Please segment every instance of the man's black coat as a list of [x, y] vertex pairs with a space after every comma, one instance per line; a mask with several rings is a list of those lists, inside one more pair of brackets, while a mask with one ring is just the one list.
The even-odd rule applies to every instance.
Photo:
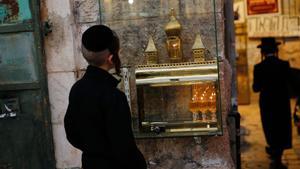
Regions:
[[116, 88], [118, 81], [106, 71], [96, 67], [88, 66], [87, 70], [83, 78], [76, 82], [70, 91], [68, 108], [64, 120], [66, 133], [68, 141], [75, 147], [79, 149], [83, 152], [82, 157], [82, 167], [85, 169], [146, 169], [145, 159], [136, 146], [131, 127], [131, 120], [130, 111], [125, 94]]
[[254, 77], [253, 90], [260, 93], [259, 103], [263, 128], [268, 145], [273, 148], [283, 149], [290, 148], [292, 144], [291, 123], [291, 118], [290, 103], [288, 89], [288, 82], [290, 74], [290, 70], [289, 63], [281, 60], [274, 56], [269, 56], [264, 60], [258, 64], [254, 66]]

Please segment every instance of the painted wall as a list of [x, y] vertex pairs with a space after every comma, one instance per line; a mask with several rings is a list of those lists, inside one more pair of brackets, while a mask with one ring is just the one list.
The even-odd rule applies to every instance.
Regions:
[[[76, 167], [80, 167], [80, 159], [81, 153], [71, 146], [66, 139], [63, 126], [63, 119], [68, 103], [68, 96], [71, 86], [82, 73], [87, 64], [82, 58], [80, 51], [80, 40], [82, 32], [90, 26], [98, 23], [105, 18], [101, 17], [99, 9], [102, 9], [98, 0], [42, 0], [42, 19], [45, 20], [49, 19], [53, 25], [53, 32], [48, 35], [45, 39], [45, 48], [47, 60], [48, 82], [50, 102], [51, 103], [52, 123], [55, 147], [56, 165], [58, 169]], [[234, 168], [230, 153], [230, 147], [226, 117], [230, 107], [230, 96], [231, 90], [230, 86], [231, 80], [231, 69], [229, 64], [224, 55], [224, 29], [223, 0], [216, 0], [217, 4], [218, 41], [219, 52], [218, 54], [221, 58], [221, 76], [222, 106], [224, 135], [220, 136], [159, 139], [153, 139], [137, 140], [138, 145], [149, 164], [149, 168], [154, 169], [180, 169], [203, 168], [211, 169], [215, 168], [230, 169]], [[136, 46], [141, 45], [136, 43], [141, 32], [137, 27], [131, 28], [117, 22], [105, 22], [116, 30], [121, 38], [121, 42], [123, 47], [131, 50], [121, 51], [121, 60], [127, 64], [133, 64], [142, 63], [143, 59], [141, 55], [142, 51], [146, 46], [141, 46], [137, 52]], [[178, 7], [182, 8], [182, 5], [193, 5], [193, 3], [198, 3], [198, 5], [204, 5], [208, 0], [203, 0], [193, 1], [188, 0], [181, 1]], [[173, 4], [178, 0], [160, 0], [151, 1], [143, 0], [149, 3], [168, 3]], [[203, 10], [203, 15], [212, 16], [212, 11], [207, 11]], [[212, 23], [208, 16], [206, 21], [204, 16], [204, 20], [207, 25]], [[141, 40], [146, 42], [147, 38], [142, 36]], [[100, 2], [111, 2], [108, 0], [104, 0]], [[209, 35], [211, 30], [205, 32]], [[157, 36], [155, 40], [159, 40], [159, 36]], [[208, 40], [213, 37], [207, 36]], [[209, 46], [213, 49], [212, 45]]]

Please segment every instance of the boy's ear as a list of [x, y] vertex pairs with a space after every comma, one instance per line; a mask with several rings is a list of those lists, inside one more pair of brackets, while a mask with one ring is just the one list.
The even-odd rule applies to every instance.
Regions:
[[113, 54], [110, 54], [108, 57], [107, 61], [109, 61], [107, 62], [113, 65], [114, 64], [113, 59]]

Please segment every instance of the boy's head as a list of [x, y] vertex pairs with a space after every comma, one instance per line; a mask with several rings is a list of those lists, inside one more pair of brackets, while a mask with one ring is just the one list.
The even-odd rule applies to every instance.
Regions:
[[119, 51], [120, 47], [118, 35], [108, 27], [104, 25], [96, 25], [89, 28], [83, 33], [82, 38], [82, 53], [87, 62], [91, 65], [99, 67], [100, 66], [107, 66], [111, 68], [115, 67], [117, 73], [121, 72], [120, 71], [120, 66]]

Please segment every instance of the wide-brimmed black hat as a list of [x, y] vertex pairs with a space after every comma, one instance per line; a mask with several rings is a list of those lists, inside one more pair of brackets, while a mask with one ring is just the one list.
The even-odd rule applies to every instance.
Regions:
[[113, 32], [110, 28], [104, 25], [94, 25], [86, 30], [83, 34], [82, 37], [82, 43], [85, 48], [90, 51], [94, 52], [98, 52], [102, 51], [106, 49], [110, 49], [113, 44], [114, 37]]
[[261, 48], [269, 46], [267, 47], [276, 47], [280, 44], [282, 44], [280, 42], [276, 42], [275, 38], [271, 37], [267, 37], [269, 38], [262, 38], [261, 40], [261, 44], [258, 45], [257, 48]]

